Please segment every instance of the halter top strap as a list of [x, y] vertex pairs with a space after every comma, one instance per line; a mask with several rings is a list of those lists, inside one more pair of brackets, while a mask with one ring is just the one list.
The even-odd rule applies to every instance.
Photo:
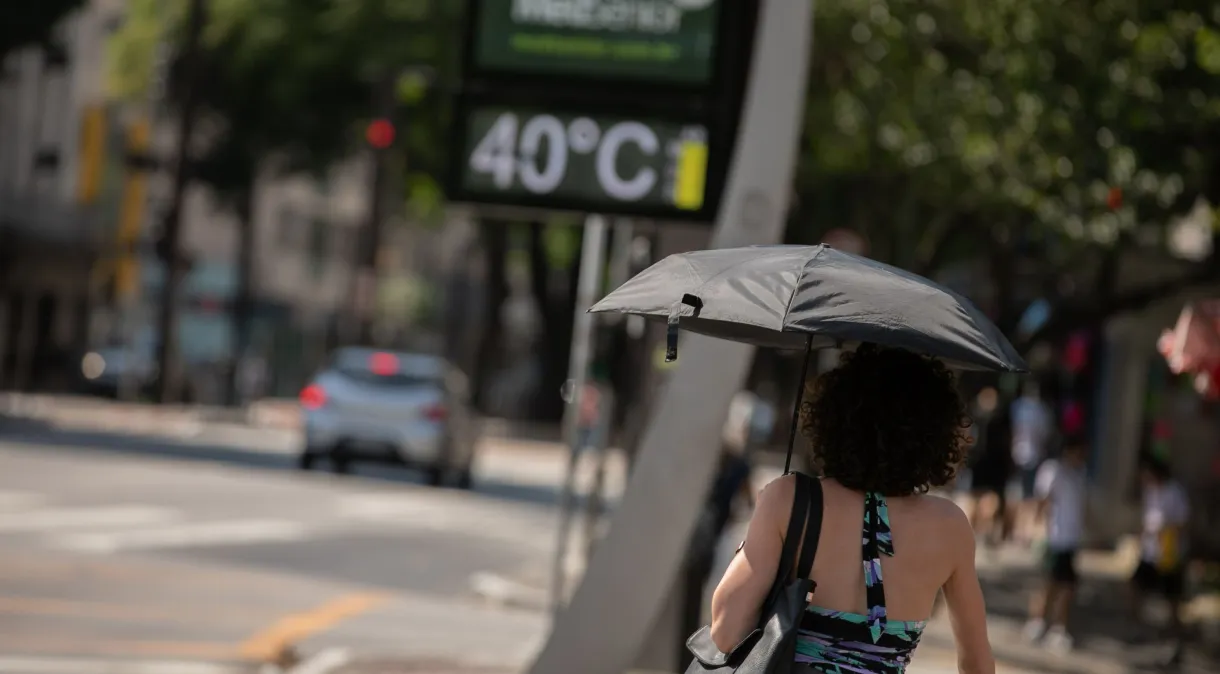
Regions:
[[862, 554], [866, 587], [866, 598], [868, 607], [867, 618], [868, 626], [874, 643], [878, 641], [885, 630], [887, 618], [881, 563], [881, 555], [893, 556], [894, 550], [887, 506], [884, 496], [876, 492], [866, 492], [864, 506], [863, 550]]

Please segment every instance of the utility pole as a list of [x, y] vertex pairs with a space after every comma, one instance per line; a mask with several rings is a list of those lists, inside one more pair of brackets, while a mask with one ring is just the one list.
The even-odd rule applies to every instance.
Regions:
[[165, 215], [162, 232], [156, 246], [165, 268], [164, 281], [161, 289], [160, 312], [158, 319], [158, 400], [163, 403], [174, 402], [180, 391], [177, 339], [180, 289], [185, 275], [185, 269], [180, 249], [181, 231], [181, 214], [190, 168], [190, 144], [196, 119], [198, 96], [196, 84], [199, 67], [199, 44], [206, 19], [205, 0], [190, 0], [186, 34], [182, 57], [183, 63], [184, 95], [179, 112], [177, 135], [177, 155], [175, 159], [173, 183], [169, 207]]
[[393, 120], [396, 98], [395, 86], [397, 81], [395, 74], [383, 74], [375, 86], [373, 105], [375, 117], [365, 132], [369, 148], [372, 174], [370, 183], [368, 219], [363, 234], [355, 271], [353, 306], [357, 315], [358, 332], [357, 338], [361, 344], [372, 345], [374, 341], [378, 279], [378, 261], [385, 215], [386, 187], [389, 181], [389, 155], [396, 133]]

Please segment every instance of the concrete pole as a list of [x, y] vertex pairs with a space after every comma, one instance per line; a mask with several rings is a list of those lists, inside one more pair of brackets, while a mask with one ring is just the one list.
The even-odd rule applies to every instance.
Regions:
[[[662, 610], [682, 564], [693, 528], [715, 470], [723, 413], [744, 379], [753, 349], [745, 345], [688, 334], [684, 335], [679, 363], [645, 433], [637, 463], [607, 537], [600, 543], [568, 608], [553, 624], [551, 635], [531, 669], [534, 674], [619, 674], [631, 668]], [[724, 200], [713, 236], [714, 248], [780, 242], [789, 199], [802, 122], [814, 3], [789, 0], [762, 0], [741, 125]], [[674, 633], [674, 653], [683, 637]]]
[[560, 518], [558, 526], [550, 598], [553, 614], [558, 615], [566, 599], [568, 555], [572, 521], [574, 516], [575, 486], [579, 456], [584, 448], [580, 446], [580, 412], [588, 379], [594, 339], [595, 316], [586, 311], [596, 302], [604, 272], [604, 258], [607, 230], [606, 217], [590, 213], [585, 222], [568, 379], [571, 386], [571, 398], [563, 418], [563, 431], [569, 454], [559, 506]]

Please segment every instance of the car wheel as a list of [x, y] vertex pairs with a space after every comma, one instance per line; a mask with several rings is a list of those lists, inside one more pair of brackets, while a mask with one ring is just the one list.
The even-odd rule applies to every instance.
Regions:
[[455, 487], [462, 490], [470, 490], [473, 486], [473, 480], [472, 471], [469, 466], [458, 472], [454, 481]]
[[337, 447], [331, 451], [330, 458], [331, 467], [334, 474], [344, 475], [351, 473], [351, 457], [345, 449], [341, 447]]
[[446, 472], [442, 466], [438, 465], [434, 465], [424, 468], [424, 474], [426, 485], [436, 487], [443, 485]]
[[316, 454], [308, 450], [302, 452], [298, 458], [298, 466], [300, 470], [307, 471], [312, 470], [317, 458]]

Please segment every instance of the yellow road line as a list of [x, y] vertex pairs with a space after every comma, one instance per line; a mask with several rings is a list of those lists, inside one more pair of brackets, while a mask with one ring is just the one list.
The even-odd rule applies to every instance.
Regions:
[[290, 614], [252, 635], [243, 642], [240, 648], [241, 658], [266, 662], [277, 660], [283, 652], [294, 643], [326, 630], [345, 620], [370, 610], [388, 599], [385, 595], [369, 593], [358, 593], [341, 596], [308, 611]]

